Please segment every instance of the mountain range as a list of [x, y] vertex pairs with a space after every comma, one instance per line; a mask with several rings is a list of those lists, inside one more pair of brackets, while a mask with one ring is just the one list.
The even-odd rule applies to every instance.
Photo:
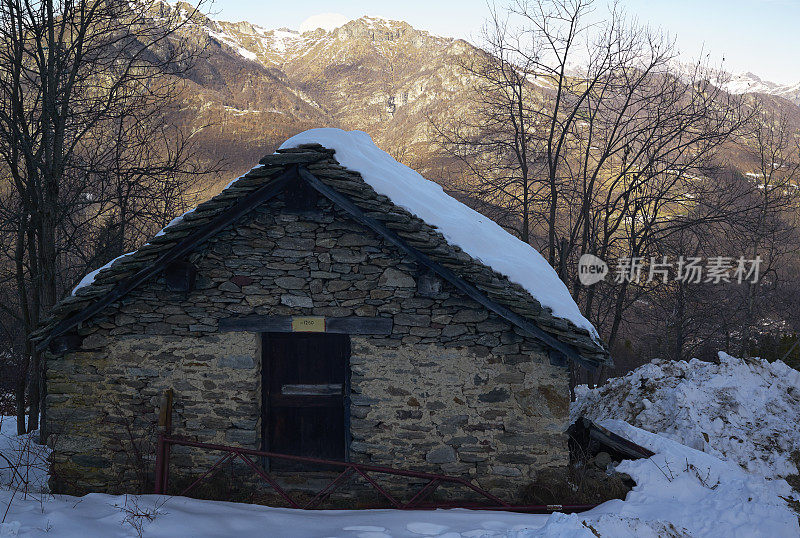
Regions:
[[[470, 78], [458, 67], [460, 60], [482, 53], [478, 48], [464, 40], [436, 36], [399, 21], [365, 16], [328, 30], [319, 28], [301, 33], [287, 28], [269, 29], [247, 22], [217, 21], [195, 12], [189, 4], [178, 3], [174, 5], [162, 4], [164, 10], [178, 10], [183, 17], [191, 17], [181, 34], [205, 49], [205, 53], [191, 72], [177, 120], [189, 125], [201, 151], [210, 158], [224, 157], [229, 174], [242, 173], [291, 135], [312, 127], [325, 126], [365, 130], [378, 145], [402, 162], [447, 186], [446, 167], [433, 151], [429, 133], [431, 119], [469, 113]], [[759, 93], [776, 107], [795, 109], [800, 123], [800, 85], [781, 85], [764, 81], [751, 73], [733, 76], [723, 89], [732, 93]]]

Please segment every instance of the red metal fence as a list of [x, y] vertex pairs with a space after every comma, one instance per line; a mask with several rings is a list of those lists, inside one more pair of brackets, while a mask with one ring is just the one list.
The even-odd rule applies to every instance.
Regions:
[[[161, 434], [158, 441], [156, 464], [155, 494], [163, 494], [167, 491], [169, 476], [169, 456], [171, 446], [184, 446], [222, 453], [220, 458], [207, 470], [178, 494], [182, 496], [189, 494], [199, 484], [213, 476], [225, 463], [240, 460], [265, 482], [292, 508], [305, 509], [316, 509], [335, 491], [341, 487], [352, 477], [360, 476], [391, 506], [397, 509], [467, 508], [474, 509], [526, 512], [530, 513], [560, 511], [578, 512], [592, 508], [597, 505], [543, 505], [515, 506], [493, 495], [463, 478], [431, 473], [349, 462], [328, 460], [268, 452], [215, 444], [204, 443]], [[256, 462], [260, 457], [342, 469], [339, 474], [307, 501], [301, 501], [282, 488], [271, 474]], [[374, 475], [390, 475], [425, 481], [419, 490], [407, 501], [402, 501], [377, 482]], [[480, 497], [484, 503], [469, 502], [437, 501], [426, 502], [437, 488], [445, 483], [462, 487]]]

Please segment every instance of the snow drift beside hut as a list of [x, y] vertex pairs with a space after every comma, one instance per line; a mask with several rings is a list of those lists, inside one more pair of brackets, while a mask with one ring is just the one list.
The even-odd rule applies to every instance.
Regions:
[[720, 352], [718, 364], [693, 359], [689, 361], [670, 361], [656, 360], [637, 369], [622, 377], [609, 380], [604, 386], [591, 390], [584, 385], [576, 389], [577, 400], [571, 408], [572, 421], [582, 415], [592, 420], [619, 419], [639, 428], [667, 437], [688, 446], [736, 463], [746, 470], [767, 477], [787, 476], [798, 472], [791, 455], [800, 450], [800, 373], [780, 361], [771, 363], [758, 359], [742, 360]]

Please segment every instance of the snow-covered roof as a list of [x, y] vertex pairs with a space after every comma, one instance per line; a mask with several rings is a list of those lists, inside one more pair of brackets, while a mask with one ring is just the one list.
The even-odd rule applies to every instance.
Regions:
[[342, 194], [363, 211], [391, 216], [383, 224], [387, 231], [413, 243], [418, 253], [439, 268], [436, 272], [450, 272], [455, 279], [469, 287], [482, 304], [552, 347], [588, 365], [600, 365], [610, 360], [594, 328], [583, 316], [555, 272], [534, 248], [518, 240], [495, 223], [444, 193], [441, 187], [401, 164], [377, 147], [365, 132], [334, 129], [312, 129], [287, 140], [276, 153], [263, 158], [260, 165], [233, 181], [218, 195], [173, 220], [149, 242], [134, 252], [120, 257], [83, 278], [71, 295], [55, 306], [51, 316], [33, 336], [38, 345], [66, 332], [106, 308], [175, 261], [197, 248], [209, 237], [241, 216], [239, 203], [251, 209], [250, 196], [267, 189], [275, 195], [284, 189], [287, 171], [300, 166], [322, 184]]
[[102, 266], [86, 274], [73, 289], [71, 293], [73, 296], [79, 290], [94, 283], [95, 278], [101, 271], [111, 267], [115, 262], [134, 253], [132, 252], [128, 252], [111, 260]]
[[317, 143], [327, 148], [335, 149], [337, 162], [351, 170], [358, 171], [366, 182], [378, 193], [386, 196], [395, 204], [404, 208], [441, 232], [450, 243], [458, 246], [471, 256], [524, 288], [544, 306], [552, 311], [553, 316], [568, 320], [597, 337], [597, 331], [581, 313], [565, 285], [551, 266], [536, 249], [512, 235], [490, 219], [446, 194], [440, 185], [423, 177], [417, 172], [399, 162], [375, 145], [370, 136], [362, 131], [348, 131], [332, 128], [318, 128], [308, 130], [292, 137], [281, 145], [281, 149], [296, 147], [304, 144]]

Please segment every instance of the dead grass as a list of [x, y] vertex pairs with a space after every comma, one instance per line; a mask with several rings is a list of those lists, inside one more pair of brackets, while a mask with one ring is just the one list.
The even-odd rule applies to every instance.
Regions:
[[628, 492], [632, 489], [633, 483], [627, 475], [617, 474], [608, 475], [599, 471], [588, 470], [581, 466], [570, 466], [568, 471], [561, 469], [546, 469], [541, 471], [532, 483], [524, 487], [521, 493], [521, 501], [525, 505], [573, 504], [599, 504], [612, 499], [625, 499]]

